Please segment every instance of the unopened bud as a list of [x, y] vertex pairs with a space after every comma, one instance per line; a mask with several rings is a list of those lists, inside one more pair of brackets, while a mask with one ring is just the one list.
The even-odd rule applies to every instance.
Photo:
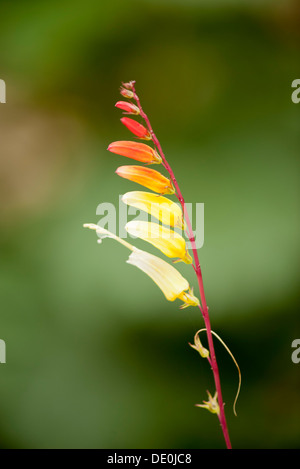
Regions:
[[140, 112], [139, 108], [131, 102], [119, 101], [114, 106], [125, 111], [127, 111], [127, 114], [133, 114], [138, 115]]
[[125, 88], [121, 88], [120, 90], [120, 94], [125, 97], [130, 99], [133, 98], [134, 94], [132, 91]]
[[131, 82], [123, 83], [122, 82], [123, 87], [129, 90], [132, 90], [133, 88], [134, 83], [135, 85], [135, 81], [129, 81]]
[[151, 138], [151, 136], [148, 130], [141, 124], [132, 119], [126, 117], [122, 117], [124, 118], [121, 118], [121, 122], [135, 135], [140, 138], [148, 140], [152, 139]]

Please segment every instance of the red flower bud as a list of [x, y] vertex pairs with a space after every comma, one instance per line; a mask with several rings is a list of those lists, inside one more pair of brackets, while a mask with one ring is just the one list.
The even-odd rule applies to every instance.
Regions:
[[118, 101], [114, 106], [125, 111], [127, 111], [128, 114], [133, 114], [137, 115], [140, 113], [139, 108], [135, 105], [129, 102], [122, 101]]
[[125, 118], [121, 118], [121, 122], [135, 135], [140, 138], [148, 140], [151, 140], [151, 136], [148, 130], [141, 124], [130, 118], [129, 118], [123, 117]]

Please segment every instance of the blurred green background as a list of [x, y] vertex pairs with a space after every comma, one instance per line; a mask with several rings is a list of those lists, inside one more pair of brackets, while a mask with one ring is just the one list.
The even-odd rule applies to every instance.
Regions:
[[[95, 234], [81, 228], [84, 222], [97, 222], [96, 207], [102, 202], [117, 203], [119, 195], [139, 187], [114, 175], [115, 168], [129, 161], [105, 151], [112, 140], [131, 139], [131, 135], [120, 123], [121, 112], [115, 108], [121, 81], [136, 80], [140, 96], [188, 202], [205, 202], [205, 241], [200, 256], [212, 326], [232, 350], [242, 370], [242, 388], [235, 418], [231, 410], [238, 382], [236, 368], [220, 344], [216, 345], [231, 440], [234, 448], [298, 448], [300, 439], [299, 366], [291, 361], [291, 341], [300, 337], [299, 310], [299, 106], [291, 101], [291, 82], [300, 76], [300, 9], [297, 0], [190, 0], [88, 1], [66, 0], [48, 2], [0, 1], [0, 78], [7, 82], [7, 103], [0, 105], [1, 150], [1, 297], [0, 338], [6, 341], [8, 363], [0, 365], [0, 447], [5, 448], [224, 448], [224, 442], [216, 417], [193, 406], [206, 398], [206, 389], [214, 391], [212, 375], [207, 364], [187, 345], [203, 322], [195, 307], [180, 311], [178, 301], [170, 304], [147, 276], [125, 262], [129, 252], [109, 239], [98, 247]], [[189, 266], [177, 264], [178, 269], [196, 287], [195, 277]]]

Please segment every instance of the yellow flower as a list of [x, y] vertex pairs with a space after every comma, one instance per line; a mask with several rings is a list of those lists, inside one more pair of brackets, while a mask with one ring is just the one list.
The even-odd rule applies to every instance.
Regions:
[[184, 302], [181, 309], [191, 306], [198, 306], [199, 302], [198, 298], [194, 297], [190, 289], [188, 281], [171, 265], [159, 258], [147, 252], [141, 250], [135, 249], [130, 255], [127, 263], [134, 265], [147, 274], [157, 285], [161, 289], [167, 300], [172, 301], [178, 298]]
[[109, 237], [116, 240], [132, 251], [127, 262], [132, 265], [134, 265], [144, 272], [154, 281], [164, 294], [167, 300], [172, 301], [178, 298], [182, 300], [183, 302], [181, 309], [191, 306], [199, 306], [199, 300], [193, 295], [188, 282], [174, 267], [163, 260], [151, 254], [139, 249], [105, 229], [95, 224], [86, 224], [83, 226], [94, 230], [99, 234], [101, 238]]
[[155, 223], [143, 221], [137, 221], [133, 220], [126, 224], [125, 228], [130, 235], [140, 238], [148, 242], [157, 248], [168, 257], [172, 258], [176, 258], [188, 264], [192, 263], [192, 259], [186, 248], [186, 243], [183, 237], [174, 231]]
[[148, 213], [152, 216], [156, 218], [166, 225], [175, 227], [174, 226], [184, 229], [185, 227], [181, 208], [175, 203], [165, 197], [157, 195], [152, 193], [140, 191], [133, 191], [127, 193], [123, 195], [122, 200], [126, 204], [134, 207], [144, 211]]

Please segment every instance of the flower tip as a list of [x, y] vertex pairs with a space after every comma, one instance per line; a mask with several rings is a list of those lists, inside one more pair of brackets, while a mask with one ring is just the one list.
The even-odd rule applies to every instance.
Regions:
[[115, 171], [115, 175], [116, 173], [117, 175], [122, 177], [121, 168], [122, 167], [118, 167]]
[[93, 223], [86, 223], [82, 226], [85, 228], [87, 228], [98, 231], [103, 229], [100, 226]]

